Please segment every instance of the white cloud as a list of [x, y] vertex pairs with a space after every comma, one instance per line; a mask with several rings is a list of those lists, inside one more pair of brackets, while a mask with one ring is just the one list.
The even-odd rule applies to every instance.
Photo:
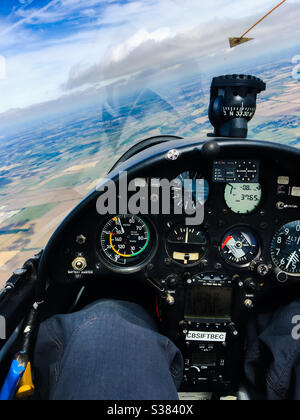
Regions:
[[19, 0], [19, 3], [23, 4], [21, 5], [26, 5], [26, 6], [31, 4], [34, 0]]
[[109, 4], [117, 0], [84, 0], [84, 2], [81, 0], [51, 0], [48, 4], [41, 8], [21, 8], [16, 11], [16, 15], [22, 19], [19, 23], [29, 23], [33, 25], [38, 24], [44, 24], [56, 22], [59, 22], [65, 19], [68, 19], [74, 14], [85, 16], [93, 16], [92, 8], [94, 7], [98, 8], [99, 6], [102, 7], [105, 3]]
[[149, 41], [153, 41], [158, 43], [163, 41], [172, 37], [172, 31], [168, 28], [160, 28], [153, 32], [148, 32], [147, 30], [143, 29], [138, 30], [135, 34], [123, 43], [116, 46], [112, 49], [111, 54], [111, 61], [116, 63], [124, 59], [136, 49], [145, 43]]
[[[36, 103], [58, 98], [63, 94], [62, 86], [70, 88], [84, 88], [86, 84], [103, 83], [110, 79], [125, 77], [146, 72], [151, 73], [155, 67], [159, 70], [179, 65], [189, 59], [203, 59], [203, 68], [214, 60], [222, 62], [227, 50], [227, 36], [239, 35], [269, 8], [274, 5], [274, 0], [251, 0], [247, 2], [239, 0], [211, 0], [207, 2], [196, 0], [137, 0], [122, 4], [118, 1], [110, 0], [52, 0], [44, 8], [34, 9], [26, 4], [18, 13], [19, 21], [12, 24], [2, 22], [0, 33], [0, 48], [7, 50], [7, 79], [0, 81], [1, 97], [0, 112], [15, 107], [26, 107]], [[287, 45], [293, 40], [299, 38], [299, 0], [289, 0], [284, 6], [255, 30], [254, 35], [266, 39], [268, 48]], [[73, 25], [70, 32], [61, 36], [54, 25], [51, 37], [45, 37], [44, 32], [36, 24], [58, 23]], [[257, 46], [259, 51], [263, 50], [262, 46], [249, 43], [247, 47], [231, 50], [230, 58], [234, 62], [240, 55], [255, 54]], [[271, 24], [276, 30], [274, 34], [270, 29]], [[207, 64], [202, 57], [208, 57]], [[288, 11], [294, 6], [292, 14]]]
[[[153, 73], [160, 72], [163, 68], [193, 61], [197, 62], [196, 66], [205, 69], [214, 65], [219, 65], [227, 60], [228, 53], [230, 52], [232, 63], [238, 62], [243, 59], [248, 60], [253, 57], [295, 44], [295, 39], [299, 39], [300, 31], [298, 24], [300, 17], [300, 9], [294, 6], [283, 11], [280, 21], [274, 16], [257, 28], [255, 34], [257, 38], [261, 37], [261, 43], [257, 39], [251, 43], [235, 49], [228, 48], [228, 37], [240, 35], [258, 15], [237, 20], [232, 18], [225, 20], [206, 22], [199, 26], [176, 34], [173, 28], [160, 28], [153, 32], [139, 30], [127, 40], [110, 48], [106, 55], [89, 67], [74, 67], [70, 72], [67, 83], [63, 85], [65, 89], [74, 89], [85, 85], [104, 82], [109, 79], [125, 77], [149, 70]], [[187, 64], [187, 69], [191, 71], [191, 64]]]

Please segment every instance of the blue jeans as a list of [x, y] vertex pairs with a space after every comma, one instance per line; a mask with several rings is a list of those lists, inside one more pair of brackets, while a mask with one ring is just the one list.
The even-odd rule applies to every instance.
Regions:
[[106, 300], [101, 300], [89, 306], [77, 313], [56, 316], [48, 320], [41, 325], [37, 341], [34, 360], [36, 379], [36, 384], [42, 399], [61, 400], [178, 400], [177, 391], [182, 380], [183, 360], [181, 353], [170, 340], [158, 333], [156, 325], [150, 315], [140, 306], [129, 302]]
[[[35, 351], [35, 364], [36, 384], [42, 399], [65, 400], [178, 400], [177, 392], [182, 379], [183, 361], [181, 353], [170, 340], [158, 333], [156, 324], [148, 313], [140, 306], [129, 302], [106, 300], [101, 300], [76, 313], [56, 316], [43, 323], [40, 328]], [[294, 326], [291, 319], [300, 315], [300, 299], [269, 314], [261, 314], [249, 323], [247, 344], [245, 354], [245, 381], [252, 398], [274, 400], [289, 399], [300, 400], [300, 337], [293, 337], [292, 333]]]
[[245, 373], [247, 381], [247, 386], [253, 399], [264, 400], [300, 400], [300, 329], [296, 325], [292, 323], [293, 319], [300, 316], [300, 299], [293, 302], [278, 309], [274, 312], [260, 315], [248, 324], [248, 335], [245, 362]]

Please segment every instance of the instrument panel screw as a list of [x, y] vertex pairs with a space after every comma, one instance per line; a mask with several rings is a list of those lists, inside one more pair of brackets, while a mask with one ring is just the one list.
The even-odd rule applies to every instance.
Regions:
[[283, 210], [285, 207], [285, 203], [281, 202], [279, 202], [276, 204], [276, 208], [279, 210]]
[[269, 267], [265, 264], [261, 264], [257, 267], [257, 271], [259, 275], [263, 277], [266, 276], [269, 272]]
[[83, 235], [79, 235], [78, 237], [77, 235], [76, 242], [81, 245], [82, 245], [86, 243], [86, 237]]
[[173, 149], [171, 150], [167, 153], [166, 158], [171, 161], [175, 161], [179, 158], [180, 154], [179, 150]]

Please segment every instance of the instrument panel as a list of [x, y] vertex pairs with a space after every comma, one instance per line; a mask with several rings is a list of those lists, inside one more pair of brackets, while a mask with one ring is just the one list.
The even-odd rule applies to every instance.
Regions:
[[[128, 184], [137, 187], [127, 191], [125, 202], [135, 201], [136, 206], [148, 210], [143, 212], [120, 211], [119, 204], [111, 215], [97, 215], [97, 199], [102, 195], [94, 193], [90, 208], [82, 206], [82, 216], [77, 217], [60, 239], [60, 266], [65, 268], [59, 274], [53, 274], [54, 282], [84, 282], [97, 279], [103, 276], [118, 279], [134, 276], [138, 281], [152, 280], [161, 289], [167, 289], [170, 277], [181, 283], [186, 276], [194, 278], [205, 273], [224, 275], [239, 284], [251, 283], [251, 287], [266, 291], [278, 284], [297, 281], [300, 276], [300, 225], [299, 212], [300, 206], [299, 179], [297, 166], [292, 169], [277, 160], [254, 153], [257, 157], [232, 159], [206, 159], [200, 150], [191, 152], [188, 158], [173, 160], [180, 152], [170, 154], [171, 158], [152, 166], [145, 170], [141, 167], [136, 173], [136, 177], [128, 179]], [[191, 224], [191, 211], [203, 210], [203, 220], [199, 223]], [[138, 187], [142, 190], [145, 186], [149, 186], [145, 197], [136, 199]], [[168, 211], [161, 207], [165, 197], [169, 197], [170, 205]], [[164, 181], [169, 181], [169, 192], [163, 189]], [[117, 197], [125, 194], [117, 191]], [[57, 267], [57, 261], [51, 265]]]
[[[121, 272], [132, 267], [141, 268], [147, 260], [153, 248], [153, 242], [157, 241], [156, 235], [152, 236], [149, 226], [141, 217], [130, 215], [117, 215], [106, 223], [100, 234], [100, 258], [107, 267]], [[174, 263], [185, 268], [198, 265], [206, 254], [209, 246], [208, 236], [202, 228], [193, 226], [175, 225], [168, 234], [166, 242], [167, 254]], [[261, 253], [262, 242], [254, 230], [241, 226], [235, 226], [224, 235], [220, 242], [218, 249], [221, 258], [231, 267], [244, 268], [249, 267], [253, 261], [257, 260]], [[296, 220], [282, 226], [273, 237], [270, 247], [270, 254], [274, 265], [284, 273], [295, 277], [300, 276], [300, 220]]]
[[[97, 249], [100, 261], [105, 267], [121, 274], [125, 274], [144, 269], [149, 262], [157, 258], [161, 274], [172, 270], [176, 273], [191, 269], [201, 270], [205, 267], [222, 266], [226, 271], [251, 270], [258, 265], [264, 274], [275, 270], [277, 276], [283, 278], [300, 276], [300, 221], [295, 216], [300, 205], [299, 198], [292, 193], [297, 187], [290, 183], [290, 177], [275, 173], [272, 182], [273, 192], [264, 180], [264, 165], [258, 160], [213, 161], [211, 173], [200, 170], [181, 171], [172, 184], [170, 197], [173, 202], [174, 215], [141, 215], [121, 214], [108, 218], [102, 226], [97, 239]], [[185, 225], [183, 216], [175, 215], [178, 205], [183, 212], [192, 210], [199, 206], [204, 206], [205, 214], [203, 225], [195, 226]], [[285, 204], [283, 198], [289, 203], [292, 201], [297, 204]], [[184, 196], [187, 188], [189, 201]]]
[[[176, 343], [181, 350], [185, 361], [183, 390], [227, 389], [236, 382], [241, 371], [245, 327], [253, 311], [264, 311], [269, 304], [280, 305], [284, 299], [300, 293], [300, 194], [298, 156], [293, 160], [294, 152], [281, 146], [243, 141], [239, 150], [235, 142], [215, 141], [188, 145], [186, 151], [170, 150], [164, 144], [159, 158], [152, 157], [153, 149], [142, 163], [139, 158], [127, 164], [133, 168], [128, 177], [127, 192], [118, 177], [124, 166], [110, 177], [116, 181], [113, 195], [97, 188], [70, 217], [52, 242], [52, 283], [89, 285], [104, 296], [133, 300], [144, 304], [158, 321], [160, 331]], [[114, 212], [104, 215], [98, 212], [99, 198], [103, 205], [113, 197], [120, 200], [112, 205]], [[199, 211], [200, 221], [192, 216]], [[132, 202], [138, 211], [130, 211]]]

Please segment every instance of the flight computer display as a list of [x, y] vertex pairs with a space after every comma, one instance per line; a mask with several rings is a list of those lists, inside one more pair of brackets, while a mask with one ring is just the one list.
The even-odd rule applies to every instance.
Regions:
[[259, 174], [260, 162], [256, 160], [224, 160], [222, 161], [215, 161], [213, 168], [213, 182], [220, 183], [259, 183]]

